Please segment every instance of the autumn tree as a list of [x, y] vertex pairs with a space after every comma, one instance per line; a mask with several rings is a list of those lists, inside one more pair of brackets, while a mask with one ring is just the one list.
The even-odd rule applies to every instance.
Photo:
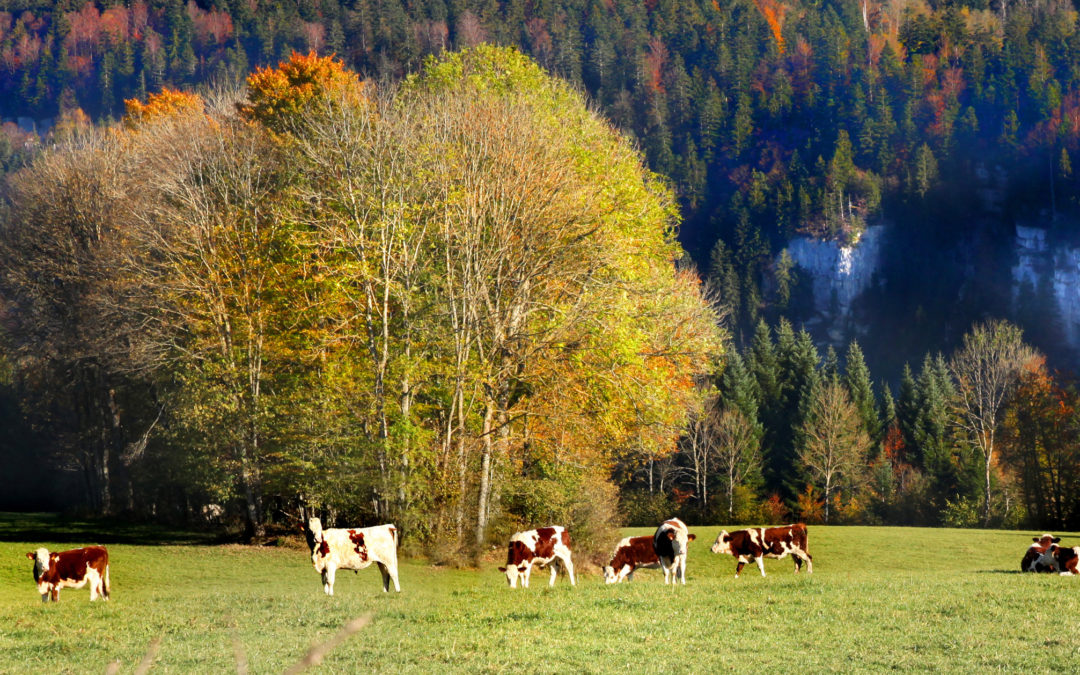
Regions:
[[954, 405], [957, 414], [956, 423], [963, 433], [965, 441], [982, 454], [984, 474], [983, 524], [988, 525], [991, 514], [991, 477], [995, 459], [996, 439], [1003, 409], [1019, 382], [1021, 371], [1037, 354], [1023, 342], [1022, 330], [1006, 321], [993, 321], [976, 325], [964, 338], [962, 347], [952, 356], [949, 366], [956, 382], [956, 397]]
[[801, 430], [804, 441], [797, 449], [799, 463], [811, 481], [823, 490], [825, 510], [824, 519], [828, 522], [832, 497], [843, 480], [858, 484], [866, 465], [866, 455], [870, 445], [870, 440], [862, 426], [858, 411], [851, 401], [844, 386], [836, 378], [830, 378], [818, 385], [812, 393], [807, 417]]

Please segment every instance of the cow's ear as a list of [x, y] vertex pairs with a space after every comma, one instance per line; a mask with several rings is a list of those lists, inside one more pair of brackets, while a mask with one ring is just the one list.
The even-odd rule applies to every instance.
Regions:
[[498, 567], [498, 570], [501, 572], [506, 572], [507, 568], [505, 567]]
[[1040, 537], [1034, 537], [1033, 536], [1032, 541], [1037, 543], [1040, 542]]
[[1059, 537], [1053, 537], [1052, 540], [1052, 542], [1056, 544], [1056, 543], [1060, 542], [1061, 538]]
[[688, 535], [688, 541], [693, 541], [696, 539], [696, 535], [692, 533], [691, 533], [689, 534]]
[[731, 541], [731, 535], [726, 533], [723, 536], [723, 541], [726, 543]]
[[674, 530], [668, 530], [667, 533], [667, 538], [670, 540], [674, 540], [676, 535]]
[[35, 552], [27, 552], [26, 557], [32, 560], [36, 558], [36, 556]]

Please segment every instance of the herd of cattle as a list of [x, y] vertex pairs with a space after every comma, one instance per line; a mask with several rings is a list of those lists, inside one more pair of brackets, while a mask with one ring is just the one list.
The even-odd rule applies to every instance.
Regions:
[[[375, 563], [382, 574], [383, 591], [388, 592], [392, 580], [395, 591], [400, 592], [397, 559], [398, 536], [396, 526], [388, 524], [365, 528], [322, 528], [319, 518], [310, 518], [303, 528], [314, 568], [321, 574], [325, 594], [332, 596], [336, 570], [361, 570]], [[642, 567], [663, 570], [665, 584], [685, 583], [688, 543], [696, 539], [681, 520], [673, 518], [662, 523], [652, 536], [628, 537], [619, 541], [603, 574], [606, 584], [632, 580], [634, 571]], [[26, 556], [34, 561], [33, 576], [43, 601], [57, 601], [62, 588], [80, 588], [90, 583], [90, 600], [110, 597], [108, 551], [100, 545], [56, 553], [40, 548]], [[792, 554], [797, 574], [806, 563], [807, 573], [812, 572], [812, 559], [807, 548], [807, 528], [803, 523], [777, 527], [753, 528], [731, 532], [721, 531], [710, 549], [714, 554], [729, 554], [736, 558], [735, 578], [752, 559], [765, 577], [763, 557], [780, 559]], [[561, 525], [514, 533], [509, 542], [506, 566], [498, 569], [504, 573], [511, 588], [516, 588], [518, 581], [527, 589], [533, 567], [550, 568], [549, 585], [554, 586], [559, 567], [565, 569], [572, 585], [576, 585], [569, 534]], [[1080, 546], [1068, 548], [1059, 546], [1060, 537], [1045, 534], [1034, 538], [1021, 563], [1022, 572], [1057, 572], [1063, 575], [1080, 575]]]

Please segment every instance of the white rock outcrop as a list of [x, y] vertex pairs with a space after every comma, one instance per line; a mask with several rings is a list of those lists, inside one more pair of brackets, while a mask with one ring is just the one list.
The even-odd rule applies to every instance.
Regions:
[[878, 270], [885, 229], [885, 225], [876, 225], [867, 228], [853, 245], [845, 246], [836, 242], [803, 237], [793, 239], [788, 246], [789, 255], [812, 279], [815, 311], [828, 314], [835, 307], [835, 315], [831, 319], [840, 319], [849, 316], [853, 300], [870, 286], [874, 273]]

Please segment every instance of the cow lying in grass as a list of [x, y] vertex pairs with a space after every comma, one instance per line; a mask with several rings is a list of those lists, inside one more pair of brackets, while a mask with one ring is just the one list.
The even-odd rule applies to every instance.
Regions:
[[1046, 552], [1042, 554], [1036, 564], [1039, 568], [1046, 568], [1050, 571], [1056, 571], [1063, 576], [1071, 576], [1080, 574], [1080, 546], [1070, 547], [1061, 547], [1056, 543], [1052, 543]]
[[807, 565], [807, 572], [812, 574], [812, 559], [807, 549], [807, 529], [803, 523], [790, 525], [770, 528], [754, 528], [732, 532], [721, 531], [710, 550], [715, 554], [729, 554], [737, 558], [735, 577], [738, 578], [743, 567], [752, 559], [756, 562], [762, 576], [765, 576], [763, 557], [781, 559], [790, 553], [794, 556], [796, 574], [800, 571], [804, 561]]
[[315, 570], [321, 573], [325, 594], [332, 596], [336, 570], [341, 569], [358, 571], [376, 563], [382, 575], [384, 592], [388, 592], [391, 579], [396, 591], [400, 592], [397, 559], [397, 528], [391, 524], [362, 528], [331, 529], [323, 530], [319, 518], [308, 519], [305, 534]]
[[1056, 570], [1052, 566], [1039, 562], [1043, 555], [1049, 551], [1050, 547], [1060, 541], [1060, 537], [1055, 537], [1050, 534], [1045, 534], [1040, 537], [1032, 537], [1033, 543], [1027, 550], [1021, 562], [1021, 572], [1053, 572]]
[[58, 601], [60, 590], [64, 588], [80, 588], [89, 581], [90, 587], [90, 600], [94, 601], [99, 596], [106, 600], [110, 597], [109, 565], [107, 550], [99, 545], [55, 553], [50, 553], [45, 547], [26, 554], [29, 559], [34, 560], [33, 576], [43, 602], [50, 601]]

